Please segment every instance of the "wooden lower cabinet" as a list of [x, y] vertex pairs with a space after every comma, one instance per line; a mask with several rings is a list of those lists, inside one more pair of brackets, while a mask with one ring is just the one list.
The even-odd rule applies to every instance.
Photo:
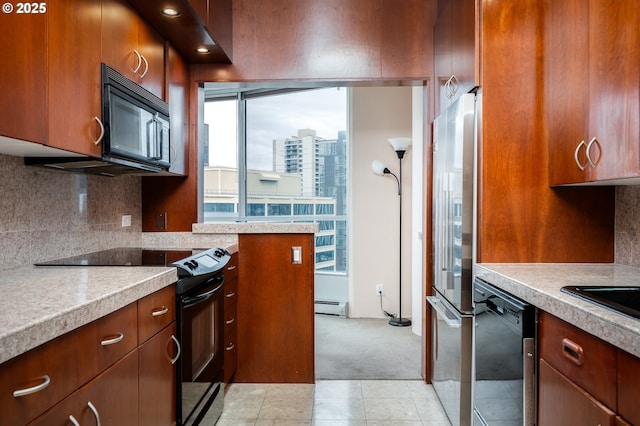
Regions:
[[32, 422], [30, 425], [47, 426], [66, 426], [72, 423], [71, 416], [81, 425], [101, 424], [106, 425], [133, 425], [137, 423], [138, 417], [138, 351], [134, 350], [94, 379]]
[[542, 358], [539, 365], [539, 410], [538, 425], [589, 425], [614, 426], [616, 419], [616, 414], [551, 366]]
[[[238, 242], [239, 261], [238, 274], [237, 328], [238, 344], [238, 361], [235, 382], [254, 383], [315, 383], [314, 363], [314, 234], [240, 234]], [[302, 247], [302, 262], [297, 264], [292, 263], [292, 247]]]
[[542, 426], [559, 424], [592, 425], [640, 425], [640, 411], [637, 406], [640, 399], [640, 359], [564, 321], [545, 312], [540, 312], [538, 342], [539, 356], [538, 409], [538, 424]]
[[176, 359], [178, 349], [174, 338], [176, 334], [176, 323], [174, 322], [139, 347], [139, 375], [138, 379], [139, 399], [139, 425], [157, 426], [168, 425], [176, 425], [176, 369], [172, 361]]
[[[178, 355], [179, 350], [176, 336], [175, 309], [175, 288], [170, 286], [29, 351], [0, 365], [0, 425], [5, 426], [44, 425], [73, 425], [70, 415], [79, 425], [176, 425], [176, 368], [172, 362]], [[138, 341], [139, 333], [145, 340]]]

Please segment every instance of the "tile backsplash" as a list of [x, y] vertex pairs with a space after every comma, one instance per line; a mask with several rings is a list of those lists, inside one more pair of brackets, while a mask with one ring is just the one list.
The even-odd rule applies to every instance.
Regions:
[[615, 263], [622, 264], [636, 267], [640, 267], [640, 186], [620, 186], [616, 188], [615, 239]]
[[[4, 155], [0, 155], [0, 262], [0, 269], [6, 269], [51, 259], [118, 246], [135, 246], [141, 243], [141, 178], [137, 176], [106, 177], [53, 171], [23, 166], [23, 158]], [[122, 227], [122, 215], [132, 215], [131, 227]]]

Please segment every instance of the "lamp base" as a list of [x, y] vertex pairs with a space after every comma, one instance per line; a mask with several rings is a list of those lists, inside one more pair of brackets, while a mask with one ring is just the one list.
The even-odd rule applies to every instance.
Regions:
[[410, 326], [412, 321], [406, 318], [391, 318], [388, 323], [393, 326], [403, 327]]

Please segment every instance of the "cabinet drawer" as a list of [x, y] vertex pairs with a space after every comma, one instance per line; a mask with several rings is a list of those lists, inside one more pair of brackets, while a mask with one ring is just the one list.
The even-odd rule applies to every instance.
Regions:
[[230, 280], [236, 278], [238, 274], [238, 251], [231, 256], [231, 257], [229, 261], [225, 267], [224, 273], [225, 275], [225, 280]]
[[174, 286], [171, 285], [167, 287], [143, 298], [138, 301], [138, 316], [139, 338], [140, 343], [144, 342], [171, 323], [176, 319], [176, 299]]
[[632, 424], [640, 425], [640, 411], [638, 408], [638, 403], [640, 400], [640, 359], [635, 357], [628, 353], [618, 349], [618, 412], [621, 416]]
[[223, 290], [224, 292], [224, 308], [226, 313], [229, 307], [237, 302], [238, 288], [238, 282], [237, 277], [228, 281], [225, 275], [225, 281]]
[[539, 411], [538, 425], [591, 425], [596, 424], [614, 426], [616, 414], [594, 398], [543, 360], [540, 360], [539, 371]]
[[79, 329], [79, 345], [76, 349], [81, 353], [80, 360], [80, 381], [84, 383], [94, 377], [138, 346], [137, 313], [137, 302], [126, 306]]
[[228, 319], [225, 319], [224, 340], [224, 346], [225, 350], [224, 357], [224, 382], [228, 383], [235, 372], [237, 368], [237, 325], [235, 321], [230, 323]]
[[616, 348], [601, 340], [543, 311], [540, 317], [540, 357], [545, 359], [549, 364], [610, 408], [616, 409]]
[[[79, 359], [77, 351], [78, 341], [76, 332], [70, 332], [25, 353], [0, 365], [0, 396], [1, 424], [6, 425], [23, 425], [68, 395], [78, 387], [79, 383], [77, 367]], [[14, 396], [14, 392], [31, 388], [33, 392], [21, 396]]]

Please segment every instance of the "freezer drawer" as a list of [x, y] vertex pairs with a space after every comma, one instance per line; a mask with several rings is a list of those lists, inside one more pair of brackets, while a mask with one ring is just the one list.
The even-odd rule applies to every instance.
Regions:
[[428, 296], [427, 300], [431, 306], [431, 331], [432, 335], [431, 350], [431, 381], [452, 425], [467, 426], [471, 425], [472, 409], [472, 398], [471, 394], [472, 378], [472, 345], [473, 315], [462, 315], [434, 290], [434, 296]]

